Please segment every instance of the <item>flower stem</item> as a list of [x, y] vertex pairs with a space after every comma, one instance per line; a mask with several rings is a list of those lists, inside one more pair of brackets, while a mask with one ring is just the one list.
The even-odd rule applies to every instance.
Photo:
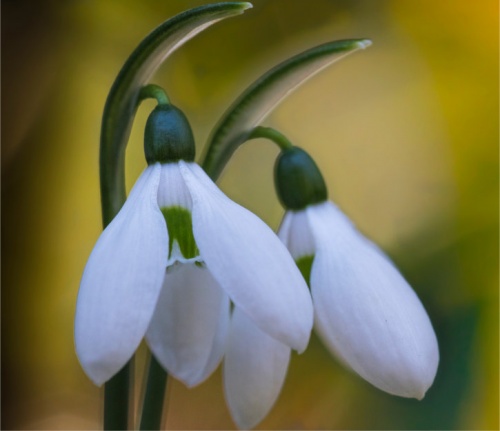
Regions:
[[155, 357], [151, 353], [149, 364], [146, 387], [144, 393], [143, 405], [139, 429], [142, 430], [160, 430], [161, 426], [164, 401], [168, 374], [167, 373], [158, 362]]
[[247, 139], [265, 138], [271, 140], [279, 146], [281, 150], [285, 150], [293, 148], [293, 144], [280, 132], [273, 128], [259, 126], [254, 128], [250, 134]]
[[129, 389], [131, 376], [131, 369], [132, 367], [131, 360], [114, 376], [105, 384], [104, 399], [104, 430], [128, 430], [129, 407], [130, 401], [129, 395], [130, 393]]
[[166, 93], [163, 88], [155, 84], [150, 84], [143, 86], [140, 90], [137, 102], [137, 107], [144, 100], [148, 98], [155, 98], [159, 105], [163, 105], [170, 104], [170, 101]]

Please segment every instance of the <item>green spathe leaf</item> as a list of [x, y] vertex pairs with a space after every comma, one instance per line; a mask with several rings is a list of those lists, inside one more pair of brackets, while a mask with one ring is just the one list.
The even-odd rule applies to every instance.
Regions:
[[253, 5], [246, 2], [229, 2], [206, 5], [184, 12], [170, 19], [159, 26], [144, 39], [130, 56], [119, 73], [112, 87], [107, 99], [104, 111], [101, 132], [100, 162], [101, 196], [104, 227], [110, 222], [120, 209], [126, 199], [125, 188], [124, 161], [126, 144], [129, 136], [141, 88], [151, 77], [166, 58], [175, 50], [188, 40], [211, 25], [225, 18], [241, 14]]
[[367, 39], [355, 39], [331, 42], [307, 50], [285, 61], [268, 71], [245, 90], [224, 115], [212, 133], [203, 162], [203, 166], [207, 173], [213, 180], [217, 179], [227, 162], [238, 146], [247, 140], [253, 129], [289, 94], [305, 81], [328, 66], [350, 53], [371, 46], [371, 41]]

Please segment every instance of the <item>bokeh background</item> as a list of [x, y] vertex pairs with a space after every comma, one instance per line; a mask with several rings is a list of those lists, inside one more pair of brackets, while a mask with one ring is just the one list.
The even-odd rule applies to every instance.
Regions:
[[[267, 429], [498, 429], [498, 65], [498, 4], [497, 0], [254, 0], [254, 9], [211, 27], [184, 46], [163, 65], [152, 81], [165, 86], [173, 102], [190, 117], [200, 155], [211, 129], [232, 100], [258, 76], [282, 60], [309, 47], [335, 39], [369, 36], [375, 44], [321, 73], [294, 93], [265, 121], [311, 153], [325, 175], [331, 196], [367, 235], [380, 244], [397, 263], [428, 309], [439, 339], [441, 358], [437, 379], [423, 401], [400, 399], [377, 390], [339, 365], [314, 336], [305, 354], [293, 357], [285, 387], [274, 409], [258, 428]], [[172, 15], [206, 2], [199, 0], [131, 1], [127, 0], [5, 1], [2, 9], [2, 429], [96, 429], [101, 426], [102, 392], [85, 377], [75, 355], [73, 343], [73, 316], [80, 277], [87, 258], [101, 229], [98, 178], [98, 148], [101, 115], [108, 91], [126, 57], [149, 31]], [[255, 141], [236, 152], [219, 183], [229, 196], [251, 209], [276, 229], [283, 213], [272, 188], [272, 169], [277, 149], [263, 141]], [[220, 369], [205, 383], [191, 391], [175, 380], [169, 383], [167, 429], [234, 429], [223, 399]], [[130, 188], [144, 166], [142, 136], [146, 115], [155, 104], [148, 102], [139, 111], [127, 152], [127, 183]], [[136, 361], [138, 399], [145, 354], [143, 346]]]

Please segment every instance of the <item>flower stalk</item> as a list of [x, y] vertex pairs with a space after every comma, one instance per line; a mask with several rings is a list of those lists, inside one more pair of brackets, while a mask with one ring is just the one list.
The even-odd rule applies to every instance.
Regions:
[[144, 99], [152, 98], [157, 99], [158, 105], [165, 105], [170, 104], [169, 98], [163, 88], [155, 84], [149, 84], [142, 87], [139, 93], [137, 104], [137, 108]]
[[119, 429], [124, 430], [128, 429], [129, 409], [131, 398], [131, 392], [130, 390], [133, 373], [133, 357], [122, 369], [105, 384], [104, 397], [104, 413], [103, 424], [104, 430], [114, 430]]
[[258, 126], [253, 129], [248, 138], [248, 140], [260, 138], [268, 139], [277, 144], [279, 148], [283, 151], [293, 148], [293, 144], [289, 141], [287, 137], [277, 130], [273, 128], [269, 127]]
[[155, 357], [151, 354], [148, 367], [147, 380], [144, 395], [141, 418], [139, 428], [141, 430], [160, 430], [162, 421], [165, 396], [168, 375], [167, 373], [158, 362]]

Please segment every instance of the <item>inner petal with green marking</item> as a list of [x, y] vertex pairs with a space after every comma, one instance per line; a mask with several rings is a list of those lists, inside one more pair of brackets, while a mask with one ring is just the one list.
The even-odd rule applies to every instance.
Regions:
[[202, 264], [199, 251], [194, 238], [192, 224], [191, 212], [185, 208], [178, 206], [160, 207], [166, 221], [169, 237], [169, 252], [167, 268], [175, 264], [176, 262], [181, 263], [194, 262], [198, 264]]
[[304, 278], [308, 286], [310, 287], [310, 278], [312, 266], [314, 258], [314, 255], [306, 255], [296, 259], [296, 264]]

